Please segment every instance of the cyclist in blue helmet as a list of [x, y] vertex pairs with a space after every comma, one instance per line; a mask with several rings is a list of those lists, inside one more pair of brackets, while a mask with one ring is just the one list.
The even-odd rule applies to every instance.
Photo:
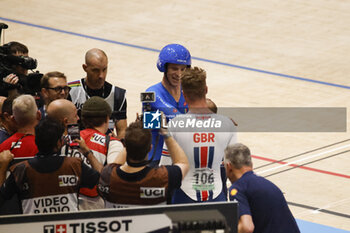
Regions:
[[[181, 78], [186, 68], [191, 66], [191, 56], [189, 51], [183, 46], [179, 44], [168, 44], [160, 52], [157, 63], [157, 67], [159, 71], [164, 73], [163, 76], [162, 81], [148, 88], [146, 91], [155, 92], [155, 102], [151, 103], [151, 111], [159, 110], [164, 112], [167, 120], [171, 119], [178, 114], [187, 113], [188, 107], [183, 96], [181, 86]], [[152, 130], [152, 148], [149, 154], [149, 159], [154, 155], [153, 161], [151, 165], [158, 165], [162, 152], [164, 141], [163, 137], [159, 134], [159, 130]]]

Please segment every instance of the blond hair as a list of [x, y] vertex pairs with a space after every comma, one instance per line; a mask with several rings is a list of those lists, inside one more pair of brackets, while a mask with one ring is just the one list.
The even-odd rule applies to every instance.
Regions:
[[203, 98], [205, 98], [206, 92], [206, 71], [198, 67], [192, 67], [194, 68], [190, 68], [186, 69], [181, 79], [181, 84], [183, 91], [187, 98], [188, 98], [193, 101], [193, 100], [197, 100]]

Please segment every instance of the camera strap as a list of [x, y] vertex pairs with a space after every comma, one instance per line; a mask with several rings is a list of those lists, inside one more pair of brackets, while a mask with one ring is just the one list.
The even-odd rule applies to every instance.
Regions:
[[24, 134], [23, 136], [16, 141], [16, 143], [11, 146], [10, 151], [12, 151], [24, 137], [31, 135], [32, 134]]

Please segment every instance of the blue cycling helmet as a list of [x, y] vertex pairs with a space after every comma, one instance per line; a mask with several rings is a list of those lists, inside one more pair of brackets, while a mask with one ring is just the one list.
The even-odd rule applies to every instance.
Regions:
[[191, 56], [189, 51], [183, 46], [179, 44], [169, 44], [164, 47], [161, 51], [158, 58], [157, 65], [157, 67], [161, 73], [166, 71], [166, 64], [169, 63], [184, 65], [191, 66]]

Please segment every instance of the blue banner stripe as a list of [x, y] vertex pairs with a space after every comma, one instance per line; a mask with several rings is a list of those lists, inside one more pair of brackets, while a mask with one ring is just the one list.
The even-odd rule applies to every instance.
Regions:
[[212, 168], [214, 153], [214, 147], [212, 146], [210, 146], [209, 149], [208, 167], [211, 168]]
[[195, 168], [199, 168], [200, 163], [199, 162], [199, 147], [194, 147], [194, 156]]
[[209, 201], [213, 200], [213, 191], [211, 190], [209, 191], [209, 195], [208, 199]]
[[201, 192], [197, 190], [196, 191], [197, 201], [202, 201], [201, 198]]

